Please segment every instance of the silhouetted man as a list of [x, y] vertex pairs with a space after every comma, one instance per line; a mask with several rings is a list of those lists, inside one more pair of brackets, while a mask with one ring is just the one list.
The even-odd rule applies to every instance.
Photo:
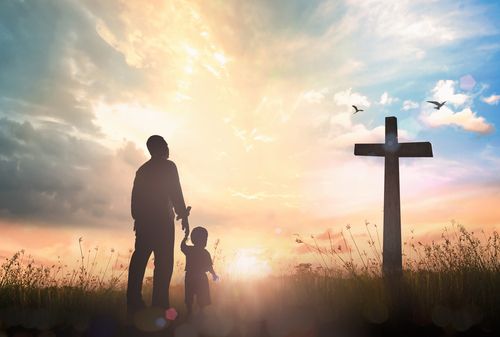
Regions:
[[135, 250], [132, 255], [129, 268], [127, 295], [127, 303], [129, 315], [145, 306], [141, 292], [146, 265], [152, 252], [154, 252], [154, 267], [152, 305], [167, 309], [169, 305], [169, 286], [173, 270], [174, 252], [174, 209], [178, 219], [182, 219], [182, 229], [189, 234], [189, 226], [188, 219], [189, 211], [185, 205], [176, 165], [168, 159], [169, 153], [168, 143], [160, 136], [154, 135], [147, 140], [147, 147], [151, 155], [151, 159], [145, 163], [137, 170], [132, 192], [131, 208], [132, 216], [135, 221], [134, 228], [136, 237], [135, 242]]

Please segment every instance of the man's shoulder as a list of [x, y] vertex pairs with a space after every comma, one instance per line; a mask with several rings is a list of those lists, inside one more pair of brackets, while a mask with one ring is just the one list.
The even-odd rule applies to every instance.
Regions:
[[165, 174], [171, 175], [178, 170], [174, 162], [168, 159], [165, 160], [163, 160], [160, 165], [161, 165], [161, 170], [165, 172]]
[[149, 160], [144, 163], [137, 169], [136, 174], [140, 174], [148, 169], [151, 165], [151, 160]]
[[136, 173], [139, 174], [146, 172], [150, 170], [156, 170], [159, 168], [163, 168], [167, 170], [177, 169], [176, 168], [176, 166], [174, 162], [170, 160], [166, 159], [162, 160], [152, 160], [150, 159], [143, 164], [137, 169]]
[[165, 159], [164, 165], [170, 169], [176, 169], [176, 164], [172, 161], [168, 159], [166, 161]]

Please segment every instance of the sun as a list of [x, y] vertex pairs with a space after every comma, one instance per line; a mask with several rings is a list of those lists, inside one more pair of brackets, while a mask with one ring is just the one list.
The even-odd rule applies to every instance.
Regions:
[[268, 261], [266, 259], [262, 258], [262, 254], [261, 250], [253, 248], [247, 249], [241, 249], [236, 252], [235, 257], [233, 261], [229, 263], [228, 270], [229, 276], [232, 278], [244, 279], [253, 278], [251, 279], [266, 277], [271, 273], [271, 268]]

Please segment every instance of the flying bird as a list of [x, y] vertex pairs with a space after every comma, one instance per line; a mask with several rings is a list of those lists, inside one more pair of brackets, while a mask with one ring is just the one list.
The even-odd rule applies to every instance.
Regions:
[[440, 103], [436, 101], [427, 101], [427, 102], [435, 105], [434, 109], [435, 109], [439, 110], [446, 102], [447, 101], [442, 101], [444, 102]]
[[361, 109], [356, 108], [358, 107], [354, 105], [351, 106], [355, 109], [355, 112], [352, 114], [354, 114], [360, 111], [365, 111]]

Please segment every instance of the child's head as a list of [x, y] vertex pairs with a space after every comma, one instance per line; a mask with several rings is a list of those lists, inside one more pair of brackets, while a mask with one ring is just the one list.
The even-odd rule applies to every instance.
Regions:
[[205, 247], [207, 243], [208, 233], [208, 231], [203, 227], [198, 226], [194, 228], [191, 233], [191, 240], [194, 245], [194, 246]]

